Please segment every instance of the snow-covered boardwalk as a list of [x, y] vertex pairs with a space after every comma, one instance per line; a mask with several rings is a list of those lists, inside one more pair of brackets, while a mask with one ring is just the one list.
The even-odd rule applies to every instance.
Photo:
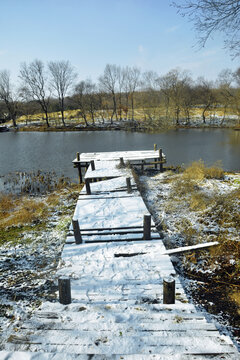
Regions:
[[[117, 170], [118, 174], [114, 179], [91, 183], [91, 195], [87, 195], [84, 187], [79, 197], [73, 218], [78, 220], [81, 230], [82, 244], [75, 244], [72, 226], [62, 253], [62, 263], [56, 277], [67, 276], [71, 278], [71, 289], [72, 303], [64, 306], [58, 302], [46, 303], [27, 321], [23, 323], [21, 330], [10, 336], [4, 352], [0, 352], [0, 359], [48, 360], [95, 359], [99, 360], [110, 359], [148, 360], [157, 359], [162, 360], [239, 359], [239, 354], [228, 336], [220, 335], [213, 323], [207, 322], [203, 313], [199, 313], [188, 300], [168, 255], [164, 255], [166, 250], [152, 221], [151, 226], [151, 238], [143, 240], [143, 217], [148, 211], [138, 191], [130, 169], [116, 169], [114, 159], [112, 163], [96, 161], [96, 170], [87, 172], [85, 178], [93, 178], [93, 172], [106, 170], [106, 174]], [[176, 297], [175, 304], [163, 304], [163, 279], [171, 276], [176, 281]], [[132, 192], [127, 191], [126, 177], [131, 178]]]

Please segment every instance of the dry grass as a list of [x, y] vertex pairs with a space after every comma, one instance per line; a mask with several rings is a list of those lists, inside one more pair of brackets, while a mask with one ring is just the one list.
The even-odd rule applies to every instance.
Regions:
[[0, 217], [0, 228], [23, 225], [29, 224], [36, 221], [41, 221], [47, 217], [48, 213], [47, 207], [45, 203], [34, 198], [30, 199], [26, 197], [22, 197], [14, 200], [12, 196], [5, 195], [0, 201], [1, 216]]
[[180, 200], [180, 201], [184, 200], [191, 210], [196, 211], [205, 211], [215, 200], [207, 195], [202, 191], [201, 187], [206, 179], [224, 179], [224, 173], [222, 169], [219, 164], [215, 164], [214, 166], [210, 167], [206, 167], [203, 161], [199, 159], [199, 161], [194, 162], [189, 166], [180, 174], [172, 178], [172, 184], [171, 199]]
[[227, 229], [231, 227], [236, 229], [240, 231], [240, 210], [239, 212], [240, 204], [240, 187], [224, 195], [219, 195], [214, 198], [212, 206], [210, 211], [206, 215], [213, 220], [220, 226]]
[[196, 191], [196, 193], [192, 193], [189, 199], [189, 202], [188, 202], [190, 210], [195, 211], [200, 211], [202, 212], [206, 210], [210, 205], [212, 201], [212, 199], [208, 196], [207, 195], [202, 193], [203, 192]]
[[195, 239], [197, 234], [198, 234], [196, 229], [194, 228], [192, 223], [189, 219], [185, 218], [183, 218], [181, 219], [175, 223], [175, 226], [176, 228], [184, 238], [185, 240], [185, 244], [188, 246], [192, 245], [195, 243], [194, 239]]
[[206, 166], [202, 160], [200, 160], [194, 162], [184, 170], [182, 177], [184, 181], [192, 181], [198, 183], [204, 180], [205, 179], [223, 179], [224, 177], [224, 172], [221, 166], [221, 162], [217, 162], [211, 167], [206, 167]]
[[12, 195], [10, 195], [0, 194], [0, 217], [1, 219], [1, 214], [5, 214], [5, 213], [10, 211], [14, 206], [14, 199]]

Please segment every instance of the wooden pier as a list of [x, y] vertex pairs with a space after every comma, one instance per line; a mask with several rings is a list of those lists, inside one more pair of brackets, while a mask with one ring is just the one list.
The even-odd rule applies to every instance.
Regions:
[[[24, 322], [20, 331], [10, 337], [4, 351], [0, 352], [0, 359], [53, 360], [91, 359], [104, 360], [116, 359], [137, 360], [171, 360], [239, 359], [239, 354], [229, 337], [219, 333], [214, 324], [206, 320], [204, 313], [197, 311], [193, 304], [189, 303], [186, 295], [153, 221], [142, 199], [130, 169], [119, 167], [119, 160], [110, 154], [108, 160], [101, 160], [101, 155], [81, 154], [80, 158], [89, 166], [85, 175], [85, 184], [79, 196], [73, 218], [62, 254], [62, 264], [57, 273], [60, 282], [61, 302], [44, 303], [39, 311], [35, 312], [29, 320]], [[150, 159], [147, 151], [145, 158], [144, 154], [137, 159], [148, 163]], [[125, 162], [132, 154], [121, 154]], [[95, 171], [88, 165], [94, 160]], [[108, 180], [94, 181], [101, 178]], [[135, 154], [132, 161], [136, 161]]]

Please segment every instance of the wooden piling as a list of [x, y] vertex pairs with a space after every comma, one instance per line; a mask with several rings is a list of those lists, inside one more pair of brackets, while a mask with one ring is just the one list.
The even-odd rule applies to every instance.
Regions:
[[95, 164], [94, 160], [91, 160], [90, 165], [91, 163], [91, 168], [94, 172], [95, 168]]
[[91, 195], [91, 191], [89, 179], [86, 179], [85, 181], [86, 191], [87, 195]]
[[[154, 168], [157, 169], [157, 160], [159, 159], [155, 158], [154, 161], [155, 161]], [[157, 151], [157, 144], [154, 144], [154, 151]]]
[[129, 176], [127, 179], [126, 177], [127, 191], [128, 193], [132, 193], [132, 190], [131, 179]]
[[120, 166], [122, 167], [126, 166], [125, 165], [123, 157], [120, 157]]
[[143, 239], [146, 240], [150, 240], [151, 238], [151, 215], [144, 215], [143, 224]]
[[163, 163], [162, 165], [163, 158], [162, 154], [162, 150], [160, 147], [159, 151], [159, 155], [160, 167], [160, 172], [164, 171], [163, 170]]
[[77, 244], [81, 244], [82, 242], [82, 238], [80, 229], [78, 220], [76, 219], [72, 219], [72, 223], [74, 235], [76, 245]]
[[71, 303], [71, 289], [70, 278], [66, 277], [62, 277], [58, 279], [59, 298], [59, 302], [62, 304], [66, 305]]
[[77, 166], [79, 178], [79, 184], [81, 184], [83, 179], [82, 178], [82, 174], [80, 160], [80, 154], [78, 151], [76, 154], [77, 164]]
[[174, 278], [170, 276], [170, 277], [163, 279], [163, 304], [175, 304], [175, 280]]

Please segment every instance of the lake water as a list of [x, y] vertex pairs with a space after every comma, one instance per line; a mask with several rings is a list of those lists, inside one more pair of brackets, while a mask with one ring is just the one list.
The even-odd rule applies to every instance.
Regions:
[[54, 171], [59, 175], [67, 176], [77, 181], [77, 170], [73, 168], [71, 161], [76, 157], [76, 152], [92, 152], [126, 150], [134, 150], [153, 149], [153, 144], [155, 143], [162, 148], [167, 158], [167, 165], [176, 165], [187, 164], [192, 161], [202, 159], [206, 164], [210, 165], [221, 159], [224, 170], [240, 171], [240, 131], [236, 131], [228, 129], [179, 129], [157, 134], [151, 134], [119, 131], [71, 132], [16, 132], [0, 133], [0, 175], [3, 176], [16, 171], [25, 172], [35, 171], [39, 170], [44, 171]]

